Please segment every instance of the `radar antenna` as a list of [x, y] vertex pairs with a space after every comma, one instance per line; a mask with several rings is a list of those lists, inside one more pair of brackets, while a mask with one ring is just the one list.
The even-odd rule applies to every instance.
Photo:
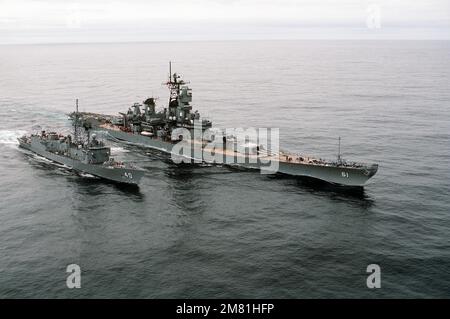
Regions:
[[180, 94], [180, 90], [181, 86], [188, 84], [190, 83], [184, 81], [179, 74], [175, 73], [172, 74], [172, 63], [173, 62], [169, 61], [169, 81], [165, 83], [169, 88], [170, 93], [169, 96], [169, 106], [171, 101], [176, 100], [177, 100], [178, 95]]

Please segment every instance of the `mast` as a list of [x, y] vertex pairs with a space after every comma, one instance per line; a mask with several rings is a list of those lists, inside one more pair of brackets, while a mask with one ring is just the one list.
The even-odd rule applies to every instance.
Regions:
[[[172, 83], [172, 76], [171, 65], [171, 61], [169, 61], [169, 82], [167, 83], [169, 87], [169, 89]], [[170, 103], [168, 104], [169, 106], [171, 101], [172, 99], [172, 91], [170, 91], [169, 95], [169, 99], [168, 103]]]
[[78, 99], [76, 99], [76, 110], [75, 115], [74, 132], [74, 138], [76, 144], [78, 141], [78, 126], [77, 128], [78, 124]]
[[338, 158], [338, 163], [341, 163], [341, 149], [340, 151], [341, 147], [341, 138], [339, 135], [338, 144], [338, 156], [337, 160]]
[[169, 61], [169, 80], [166, 84], [169, 88], [170, 93], [169, 100], [169, 105], [172, 100], [176, 100], [180, 92], [180, 88], [181, 86], [189, 83], [190, 82], [186, 82], [180, 78], [180, 76], [176, 73], [172, 74], [171, 61]]

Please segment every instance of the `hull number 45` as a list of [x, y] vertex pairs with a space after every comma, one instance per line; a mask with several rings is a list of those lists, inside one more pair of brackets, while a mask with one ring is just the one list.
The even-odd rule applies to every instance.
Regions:
[[131, 172], [125, 172], [124, 175], [126, 178], [132, 179], [133, 177]]

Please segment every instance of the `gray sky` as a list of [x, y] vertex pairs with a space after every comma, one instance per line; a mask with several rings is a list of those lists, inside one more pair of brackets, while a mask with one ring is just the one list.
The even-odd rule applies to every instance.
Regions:
[[0, 43], [30, 43], [85, 42], [203, 40], [254, 39], [450, 39], [450, 0], [378, 0], [374, 1], [358, 0], [333, 1], [329, 0], [200, 0], [130, 0], [126, 1], [98, 0], [59, 1], [55, 0], [0, 0]]

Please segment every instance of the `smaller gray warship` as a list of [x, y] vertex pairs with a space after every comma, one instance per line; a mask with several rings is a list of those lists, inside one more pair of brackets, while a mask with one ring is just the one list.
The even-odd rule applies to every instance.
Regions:
[[[104, 145], [104, 143], [96, 138], [95, 134], [88, 134], [87, 142], [80, 139], [77, 132], [76, 126], [73, 140], [71, 135], [64, 136], [55, 132], [48, 132], [42, 131], [38, 134], [26, 135], [18, 138], [19, 146], [57, 163], [65, 165], [73, 170], [93, 175], [110, 181], [134, 185], [138, 184], [144, 173], [144, 171], [125, 163], [116, 161], [110, 156], [111, 152], [110, 148]], [[78, 112], [78, 99], [77, 101], [77, 114]]]

